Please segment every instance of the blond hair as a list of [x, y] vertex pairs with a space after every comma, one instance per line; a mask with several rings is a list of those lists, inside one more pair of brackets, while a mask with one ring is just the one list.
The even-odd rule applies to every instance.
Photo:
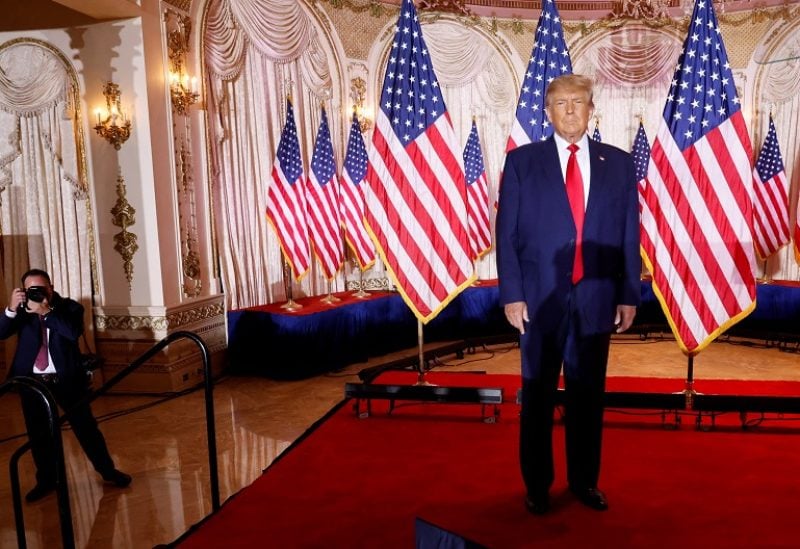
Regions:
[[545, 107], [549, 106], [551, 94], [561, 91], [583, 91], [588, 95], [590, 107], [594, 108], [593, 99], [593, 82], [589, 77], [578, 74], [566, 74], [557, 77], [551, 81], [546, 90], [545, 95]]

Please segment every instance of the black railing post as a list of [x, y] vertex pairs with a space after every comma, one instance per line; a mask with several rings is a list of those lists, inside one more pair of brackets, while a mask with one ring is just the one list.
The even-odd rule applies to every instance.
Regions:
[[216, 443], [215, 422], [213, 399], [213, 382], [208, 348], [202, 338], [193, 332], [183, 331], [176, 331], [166, 337], [114, 376], [92, 395], [90, 401], [105, 393], [122, 379], [158, 353], [174, 341], [185, 338], [190, 339], [196, 343], [200, 349], [203, 363], [204, 376], [207, 441], [209, 456], [209, 469], [211, 488], [212, 510], [217, 511], [221, 507], [220, 500]]
[[[163, 339], [119, 372], [97, 390], [78, 402], [76, 406], [90, 403], [103, 394], [174, 341], [184, 338], [192, 339], [200, 349], [203, 363], [207, 438], [212, 510], [217, 511], [221, 508], [220, 497], [214, 407], [213, 398], [213, 382], [208, 348], [203, 340], [196, 334], [186, 331], [176, 331]], [[56, 483], [63, 544], [66, 549], [74, 549], [74, 539], [60, 426], [69, 416], [69, 411], [59, 419], [56, 415], [57, 406], [49, 390], [39, 382], [29, 377], [14, 377], [0, 385], [0, 397], [15, 384], [26, 385], [41, 395], [47, 406], [56, 459]], [[32, 446], [27, 442], [12, 454], [10, 465], [12, 493], [19, 548], [26, 548], [24, 524], [22, 510], [18, 466], [19, 458]]]
[[[22, 376], [11, 378], [0, 385], [0, 396], [10, 390], [12, 386], [19, 385], [38, 394], [46, 408], [55, 464], [57, 498], [62, 541], [62, 546], [66, 549], [71, 549], [75, 548], [70, 504], [62, 440], [59, 420], [57, 416], [57, 406], [53, 397], [48, 388], [37, 380]], [[19, 460], [32, 444], [28, 441], [13, 453], [9, 463], [13, 504], [18, 545], [20, 549], [27, 547], [25, 535], [24, 520], [21, 501], [21, 492], [19, 478]]]

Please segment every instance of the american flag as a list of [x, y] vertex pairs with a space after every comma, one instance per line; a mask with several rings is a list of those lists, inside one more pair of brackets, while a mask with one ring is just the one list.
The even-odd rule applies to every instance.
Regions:
[[770, 115], [768, 133], [758, 157], [754, 171], [755, 186], [754, 201], [754, 239], [758, 255], [764, 259], [773, 254], [790, 240], [789, 215], [788, 182], [786, 176], [772, 116]]
[[470, 134], [463, 153], [467, 191], [468, 218], [470, 242], [473, 258], [478, 259], [491, 248], [491, 238], [489, 212], [488, 182], [484, 166], [482, 151], [476, 124], [473, 120]]
[[326, 112], [324, 107], [321, 112], [321, 121], [316, 138], [314, 151], [312, 156], [310, 172], [307, 182], [307, 212], [309, 224], [309, 231], [315, 254], [328, 281], [333, 279], [343, 265], [343, 248], [340, 225], [338, 188], [336, 182], [336, 171], [334, 155]]
[[267, 201], [267, 218], [277, 234], [284, 257], [291, 267], [296, 279], [300, 278], [309, 270], [311, 257], [306, 220], [306, 201], [303, 180], [303, 168], [291, 100], [287, 100], [287, 117], [280, 139], [272, 172], [272, 181], [269, 187]]
[[599, 128], [599, 122], [596, 121], [592, 137], [593, 140], [597, 142], [602, 142], [602, 139], [601, 134]]
[[755, 257], [751, 231], [753, 179], [751, 160], [752, 149], [712, 2], [697, 0], [684, 46], [669, 91], [660, 127], [653, 145], [642, 210], [642, 246], [644, 259], [653, 277], [653, 286], [682, 350], [690, 356], [698, 353], [726, 329], [749, 314], [755, 306]]
[[451, 123], [420, 27], [412, 0], [403, 0], [382, 88], [381, 101], [369, 156], [369, 166], [364, 191], [367, 223], [379, 251], [398, 290], [419, 320], [425, 324], [437, 315], [443, 307], [474, 280], [467, 226], [466, 197], [462, 152]]
[[506, 148], [507, 152], [527, 143], [544, 140], [552, 135], [553, 129], [544, 111], [544, 100], [546, 87], [557, 76], [572, 73], [571, 61], [564, 37], [560, 17], [554, 0], [544, 0], [536, 31], [532, 52], [522, 85], [512, 129]]
[[340, 213], [345, 231], [346, 240], [354, 254], [362, 271], [368, 268], [375, 262], [375, 249], [364, 225], [364, 199], [361, 185], [367, 173], [367, 153], [357, 117], [354, 112], [341, 178], [341, 196]]
[[644, 196], [644, 191], [646, 184], [646, 179], [650, 158], [651, 151], [648, 139], [642, 122], [640, 121], [636, 136], [635, 137], [631, 152], [634, 164], [635, 174], [639, 189], [640, 211], [642, 207], [642, 203]]

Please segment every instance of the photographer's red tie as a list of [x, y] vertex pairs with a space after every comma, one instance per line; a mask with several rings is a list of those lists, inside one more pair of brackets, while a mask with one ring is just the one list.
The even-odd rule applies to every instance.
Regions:
[[35, 360], [34, 366], [35, 370], [41, 372], [47, 369], [49, 365], [48, 352], [48, 345], [47, 328], [43, 318], [39, 316], [42, 338], [42, 343]]
[[575, 253], [572, 277], [573, 284], [577, 283], [583, 276], [582, 239], [585, 212], [584, 199], [584, 191], [582, 178], [577, 160], [576, 151], [580, 148], [573, 143], [568, 146], [570, 153], [566, 169], [565, 181], [567, 194], [576, 228]]

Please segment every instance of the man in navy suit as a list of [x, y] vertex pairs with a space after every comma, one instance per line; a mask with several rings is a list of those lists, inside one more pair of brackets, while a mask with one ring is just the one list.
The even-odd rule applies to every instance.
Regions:
[[600, 511], [608, 508], [606, 497], [597, 487], [600, 465], [605, 380], [611, 332], [623, 332], [631, 326], [640, 298], [639, 216], [637, 187], [631, 155], [612, 146], [589, 139], [586, 132], [594, 111], [592, 81], [582, 75], [564, 75], [551, 81], [546, 92], [545, 111], [556, 132], [552, 138], [517, 148], [507, 155], [501, 184], [496, 229], [500, 300], [509, 323], [519, 330], [522, 368], [522, 404], [520, 420], [520, 467], [527, 492], [524, 504], [531, 513], [544, 515], [549, 509], [549, 490], [554, 480], [552, 433], [555, 402], [562, 365], [565, 391], [564, 414], [568, 487], [583, 504]]
[[[74, 300], [63, 297], [54, 291], [48, 273], [39, 269], [31, 269], [22, 276], [22, 287], [13, 290], [4, 314], [0, 314], [0, 339], [5, 339], [14, 334], [18, 335], [17, 346], [9, 375], [33, 377], [47, 386], [57, 403], [65, 410], [67, 418], [81, 446], [95, 468], [105, 481], [119, 487], [124, 487], [131, 483], [131, 476], [116, 469], [89, 404], [80, 402], [88, 395], [87, 372], [81, 367], [78, 340], [83, 332], [83, 306]], [[36, 469], [37, 484], [25, 497], [31, 503], [42, 498], [55, 489], [56, 470], [49, 435], [47, 414], [40, 399], [29, 390], [21, 389], [21, 401]]]

